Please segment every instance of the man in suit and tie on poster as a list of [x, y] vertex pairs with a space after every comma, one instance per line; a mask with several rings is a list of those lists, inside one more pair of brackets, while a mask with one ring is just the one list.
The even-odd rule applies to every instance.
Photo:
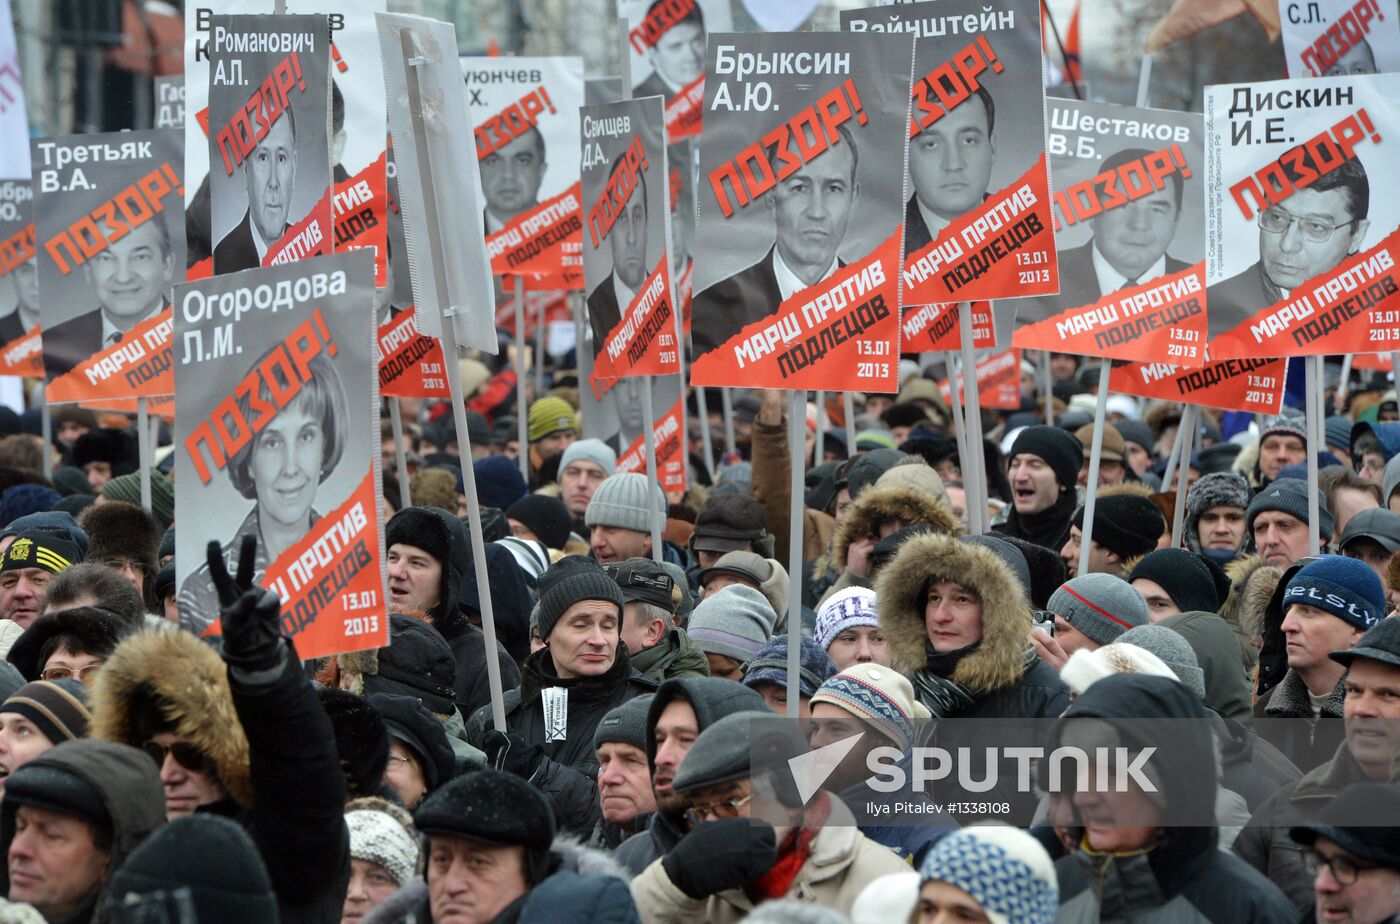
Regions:
[[[1180, 218], [1184, 179], [1174, 170], [1169, 176], [1170, 184], [1118, 207], [1102, 211], [1089, 221], [1093, 236], [1084, 244], [1060, 251], [1058, 257], [1061, 292], [1056, 296], [1045, 296], [1037, 300], [1048, 308], [1049, 315], [1095, 303], [1108, 293], [1188, 269], [1192, 265], [1167, 254]], [[1111, 173], [1152, 153], [1145, 149], [1132, 148], [1119, 151], [1104, 160], [1098, 173]]]
[[[609, 333], [621, 322], [623, 315], [641, 288], [649, 270], [647, 255], [648, 213], [645, 174], [638, 170], [634, 188], [624, 208], [617, 217], [606, 235], [611, 247], [613, 268], [605, 280], [588, 295], [587, 303], [596, 347], [601, 351]], [[619, 156], [614, 158], [609, 174], [609, 183], [626, 158]]]
[[[705, 65], [706, 39], [704, 17], [697, 0], [691, 0], [691, 8], [667, 29], [645, 53], [653, 72], [633, 89], [633, 98], [661, 95], [667, 103], [683, 89], [701, 76]], [[655, 0], [649, 6], [647, 13], [648, 18], [662, 5], [674, 6], [674, 0]]]
[[486, 234], [491, 235], [499, 232], [516, 216], [538, 205], [540, 188], [547, 166], [545, 142], [537, 126], [532, 126], [506, 144], [497, 147], [480, 160], [479, 165], [483, 193], [486, 201], [484, 212], [484, 225]]
[[297, 166], [296, 127], [292, 105], [287, 105], [242, 164], [248, 199], [248, 208], [242, 219], [215, 247], [213, 255], [215, 274], [224, 274], [262, 266], [267, 254], [292, 228], [289, 212], [294, 193]]
[[[838, 140], [762, 196], [775, 221], [775, 242], [760, 261], [694, 295], [692, 306], [692, 331], [696, 355], [718, 348], [748, 325], [775, 313], [783, 301], [804, 289], [820, 282], [845, 265], [837, 256], [859, 196], [859, 151], [846, 125], [838, 126]], [[776, 163], [775, 151], [768, 151], [769, 160]]]
[[156, 213], [83, 264], [83, 272], [97, 302], [97, 307], [44, 331], [44, 347], [47, 378], [50, 382], [102, 350], [118, 343], [136, 326], [159, 315], [168, 306], [174, 270], [171, 239], [162, 211]]
[[907, 203], [905, 217], [905, 254], [911, 256], [931, 243], [942, 230], [985, 200], [996, 157], [994, 100], [985, 87], [978, 85], [977, 90], [909, 140], [909, 170], [914, 193]]
[[[1259, 212], [1257, 216], [1260, 259], [1241, 272], [1207, 288], [1207, 303], [1212, 333], [1231, 329], [1258, 311], [1286, 299], [1309, 280], [1332, 270], [1348, 257], [1361, 249], [1369, 224], [1369, 183], [1366, 171], [1360, 160], [1352, 157], [1317, 178], [1282, 201]], [[1280, 166], [1295, 184], [1302, 181], [1291, 160], [1279, 159]], [[1313, 168], [1311, 156], [1303, 154], [1309, 168]]]

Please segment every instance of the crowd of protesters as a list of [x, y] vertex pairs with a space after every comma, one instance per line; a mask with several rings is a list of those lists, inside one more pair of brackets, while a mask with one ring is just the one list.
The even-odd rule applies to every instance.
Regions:
[[[849, 423], [839, 401], [808, 407], [803, 520], [790, 529], [791, 455], [784, 393], [734, 394], [731, 449], [715, 393], [703, 419], [690, 393], [688, 490], [669, 495], [642, 474], [618, 471], [618, 447], [591, 437], [567, 357], [550, 370], [550, 391], [529, 398], [525, 446], [517, 442], [513, 372], [490, 358], [462, 360], [470, 433], [456, 434], [447, 402], [403, 401], [404, 442], [382, 430], [388, 646], [304, 663], [282, 629], [279, 599], [259, 585], [257, 536], [201, 562], [217, 612], [180, 613], [173, 565], [175, 530], [200, 530], [198, 512], [177, 521], [168, 444], [157, 451], [149, 510], [142, 509], [136, 442], [126, 417], [56, 408], [48, 446], [33, 414], [0, 413], [0, 922], [254, 922], [464, 924], [527, 922], [1192, 922], [1400, 922], [1400, 618], [1400, 418], [1393, 389], [1329, 379], [1324, 445], [1311, 445], [1300, 413], [1266, 417], [1201, 409], [1179, 543], [1171, 540], [1175, 495], [1162, 477], [1182, 420], [1182, 406], [1115, 395], [1109, 400], [1097, 484], [1087, 486], [1096, 366], [1051, 354], [1052, 395], [1039, 394], [1040, 370], [1026, 362], [1020, 410], [983, 413], [985, 470], [967, 471], [933, 374], [906, 360], [899, 394], [857, 396]], [[891, 794], [871, 781], [872, 760], [910, 769], [921, 747], [966, 744], [967, 729], [1022, 720], [1028, 744], [1108, 743], [1136, 754], [1160, 750], [1149, 785], [1107, 796], [1081, 776], [1033, 772], [1023, 824], [934, 802], [913, 783]], [[761, 732], [796, 698], [803, 746], [845, 745], [816, 792], [803, 792], [797, 774], [756, 759], [778, 740]], [[488, 575], [475, 573], [460, 465], [473, 466]], [[984, 484], [991, 532], [967, 534], [968, 479]], [[496, 727], [488, 665], [501, 674], [505, 726]], [[1317, 555], [1309, 555], [1309, 495], [1317, 496]], [[497, 645], [490, 650], [481, 617], [489, 591]], [[789, 676], [789, 638], [800, 635], [799, 676]], [[412, 473], [406, 498], [394, 473], [401, 453]], [[801, 574], [789, 575], [790, 543], [800, 541]], [[1308, 453], [1319, 456], [1319, 484], [1308, 483]], [[926, 798], [914, 821], [890, 814]], [[660, 512], [663, 548], [653, 548], [653, 510]]]

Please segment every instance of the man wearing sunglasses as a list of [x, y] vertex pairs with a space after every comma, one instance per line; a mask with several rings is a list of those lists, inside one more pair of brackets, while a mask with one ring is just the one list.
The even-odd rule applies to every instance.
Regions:
[[[1368, 228], [1369, 184], [1365, 168], [1357, 158], [1350, 158], [1283, 200], [1260, 211], [1256, 217], [1259, 230], [1259, 260], [1240, 273], [1208, 288], [1207, 294], [1212, 334], [1228, 330], [1258, 311], [1286, 299], [1310, 279], [1330, 271], [1361, 248]], [[1278, 165], [1295, 185], [1304, 181], [1283, 158]], [[1311, 156], [1305, 154], [1303, 159], [1311, 168]]]
[[1344, 790], [1322, 813], [1317, 824], [1292, 827], [1290, 837], [1303, 847], [1312, 875], [1315, 920], [1353, 924], [1383, 924], [1400, 920], [1400, 826], [1400, 789], [1383, 783], [1357, 783]]
[[304, 673], [292, 641], [281, 636], [281, 607], [277, 595], [253, 584], [257, 539], [248, 535], [237, 552], [237, 577], [230, 575], [219, 543], [208, 547], [209, 574], [219, 597], [222, 640], [218, 651], [188, 632], [140, 632], [120, 642], [99, 672], [93, 688], [92, 737], [140, 747], [154, 764], [164, 788], [166, 815], [171, 819], [198, 811], [230, 817], [246, 828], [267, 868], [278, 903], [278, 922], [303, 924], [339, 919], [351, 873], [349, 837], [343, 818], [346, 786], [331, 722]]

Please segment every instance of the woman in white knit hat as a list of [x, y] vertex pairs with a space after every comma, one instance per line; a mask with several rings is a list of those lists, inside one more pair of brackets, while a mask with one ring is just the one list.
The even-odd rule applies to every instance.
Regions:
[[409, 816], [403, 809], [379, 798], [366, 798], [353, 801], [347, 807], [345, 818], [349, 831], [352, 870], [340, 924], [358, 924], [374, 909], [413, 879], [418, 861], [419, 849]]

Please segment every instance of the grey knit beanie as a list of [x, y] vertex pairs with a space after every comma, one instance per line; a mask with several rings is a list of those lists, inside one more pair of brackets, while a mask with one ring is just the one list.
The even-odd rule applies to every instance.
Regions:
[[660, 487], [649, 482], [645, 475], [635, 472], [615, 474], [605, 479], [594, 492], [585, 514], [585, 525], [590, 528], [597, 525], [628, 529], [648, 534], [651, 529], [647, 493], [649, 489], [654, 490], [656, 497], [656, 508], [662, 518], [666, 515], [667, 503]]
[[615, 603], [620, 617], [625, 605], [619, 587], [596, 562], [586, 556], [572, 555], [561, 559], [547, 570], [538, 580], [539, 601], [536, 608], [539, 637], [547, 641], [553, 628], [569, 607], [578, 602], [588, 600], [600, 600]]
[[1194, 651], [1184, 637], [1169, 627], [1156, 625], [1142, 625], [1125, 632], [1115, 640], [1121, 644], [1130, 644], [1154, 654], [1174, 672], [1182, 683], [1204, 700], [1205, 694], [1205, 677]]
[[595, 751], [603, 744], [609, 742], [618, 742], [631, 745], [645, 751], [648, 737], [647, 718], [653, 694], [645, 694], [631, 699], [606, 713], [597, 726], [594, 736], [594, 747]]
[[609, 477], [614, 474], [616, 466], [616, 452], [599, 438], [576, 440], [563, 452], [558, 471], [563, 472], [573, 461], [590, 461], [603, 469], [605, 476]]
[[776, 616], [769, 602], [758, 590], [738, 584], [727, 586], [705, 597], [695, 608], [689, 619], [687, 630], [692, 641], [705, 652], [727, 656], [741, 662], [749, 662], [772, 636]]
[[1202, 476], [1189, 490], [1185, 504], [1183, 538], [1188, 549], [1197, 552], [1203, 551], [1199, 537], [1198, 522], [1201, 515], [1214, 507], [1237, 507], [1244, 511], [1249, 508], [1251, 492], [1248, 482], [1243, 475], [1237, 472], [1219, 472]]
[[1127, 582], [1113, 575], [1095, 572], [1078, 576], [1065, 583], [1051, 595], [1047, 608], [1062, 618], [1085, 636], [1100, 644], [1115, 642], [1126, 630], [1148, 623], [1148, 612], [1142, 596]]
[[[1253, 537], [1255, 519], [1261, 512], [1274, 511], [1286, 513], [1306, 524], [1308, 520], [1308, 508], [1309, 486], [1301, 479], [1284, 478], [1276, 480], [1254, 497], [1246, 510], [1246, 533]], [[1324, 497], [1318, 493], [1318, 520], [1319, 534], [1326, 542], [1334, 531], [1334, 518], [1327, 508]]]

